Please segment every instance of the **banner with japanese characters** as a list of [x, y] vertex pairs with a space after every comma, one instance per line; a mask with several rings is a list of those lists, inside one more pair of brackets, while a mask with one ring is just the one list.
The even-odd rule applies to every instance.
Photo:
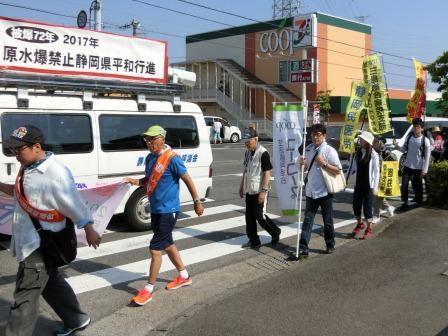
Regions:
[[0, 70], [40, 75], [52, 75], [86, 77], [92, 77], [97, 79], [165, 83], [167, 79], [167, 45], [166, 41], [161, 41], [138, 37], [131, 37], [102, 32], [48, 24], [44, 23], [0, 17]]
[[350, 99], [346, 107], [345, 122], [344, 126], [341, 130], [340, 143], [339, 151], [351, 154], [354, 153], [355, 149], [354, 139], [357, 133], [359, 121], [360, 116], [362, 111], [365, 107], [365, 103], [367, 98], [367, 91], [366, 86], [364, 83], [357, 81], [353, 81], [352, 83]]
[[415, 118], [422, 118], [425, 110], [426, 100], [426, 94], [425, 89], [426, 83], [427, 73], [424, 69], [422, 63], [414, 59], [414, 63], [416, 75], [416, 81], [415, 90], [407, 106], [408, 113], [407, 116], [408, 121], [411, 122]]
[[396, 197], [401, 195], [399, 181], [398, 173], [399, 169], [399, 165], [398, 161], [383, 161], [381, 167], [381, 171], [377, 195], [380, 197]]
[[[94, 222], [93, 226], [98, 233], [102, 235], [115, 211], [130, 187], [129, 183], [119, 182], [118, 183], [103, 185], [99, 185], [78, 190], [85, 201], [86, 205], [91, 211]], [[0, 233], [8, 235], [12, 235], [12, 219], [14, 207], [14, 202], [12, 198], [0, 193]], [[77, 241], [82, 245], [87, 245], [84, 229], [80, 230], [76, 228]]]
[[274, 104], [273, 108], [274, 112], [273, 121], [273, 164], [276, 189], [279, 200], [280, 207], [284, 216], [292, 216], [298, 214], [297, 202], [300, 183], [299, 178], [299, 165], [298, 160], [300, 156], [299, 149], [303, 142], [304, 117], [306, 113], [303, 106], [296, 104], [285, 104]]
[[385, 84], [384, 84], [381, 60], [379, 55], [373, 54], [375, 55], [367, 55], [364, 57], [363, 66], [364, 82], [367, 86], [369, 92], [368, 97], [368, 115], [370, 131], [374, 134], [382, 134], [391, 131], [391, 126], [389, 114], [390, 112], [387, 106]]

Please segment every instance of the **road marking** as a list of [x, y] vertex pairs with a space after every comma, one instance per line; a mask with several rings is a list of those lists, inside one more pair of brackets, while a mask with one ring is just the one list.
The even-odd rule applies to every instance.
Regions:
[[[133, 237], [104, 243], [102, 243], [97, 250], [87, 246], [79, 248], [76, 261], [86, 260], [137, 249], [144, 248], [149, 246], [149, 242], [153, 236], [153, 233]], [[183, 239], [195, 237], [213, 232], [217, 232], [245, 225], [244, 216], [239, 216], [192, 226], [184, 228], [177, 229], [173, 231], [173, 239], [176, 241]], [[206, 215], [213, 215], [244, 209], [244, 207], [229, 204], [206, 209]], [[194, 211], [190, 211], [184, 214], [191, 216], [195, 215]], [[278, 218], [279, 216], [268, 214], [274, 218]], [[182, 218], [181, 220], [185, 220], [189, 218]]]
[[[149, 260], [145, 259], [137, 262], [122, 265], [68, 278], [68, 282], [76, 294], [82, 293], [126, 282], [137, 280], [148, 276]], [[186, 265], [190, 265], [214, 259], [244, 250], [241, 246], [248, 238], [244, 235], [180, 251], [183, 260]], [[297, 223], [293, 223], [282, 227], [281, 240], [290, 237], [297, 235]], [[175, 269], [166, 254], [164, 255], [160, 272], [161, 273]], [[270, 236], [264, 231], [258, 233], [262, 244], [267, 244], [270, 240]], [[335, 224], [335, 228], [337, 228], [351, 224], [356, 220], [346, 220]]]

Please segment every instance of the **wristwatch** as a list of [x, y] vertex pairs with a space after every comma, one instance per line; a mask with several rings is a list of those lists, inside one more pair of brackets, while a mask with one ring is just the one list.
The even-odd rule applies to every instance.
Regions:
[[323, 165], [323, 168], [326, 168], [327, 167], [327, 163], [326, 161]]
[[201, 200], [199, 199], [195, 199], [194, 202], [194, 204], [201, 204]]
[[264, 192], [268, 192], [268, 188], [262, 188], [263, 193]]

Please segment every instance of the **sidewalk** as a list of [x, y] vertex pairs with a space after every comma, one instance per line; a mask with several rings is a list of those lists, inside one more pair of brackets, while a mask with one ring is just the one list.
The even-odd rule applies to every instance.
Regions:
[[162, 329], [167, 332], [153, 331], [147, 335], [342, 335], [448, 335], [446, 312], [448, 297], [448, 276], [440, 275], [448, 270], [448, 211], [420, 208], [393, 217], [388, 228], [386, 223], [381, 226], [386, 229], [370, 241], [353, 241], [330, 255], [318, 255], [258, 281], [248, 283], [202, 305], [179, 316], [169, 325]]

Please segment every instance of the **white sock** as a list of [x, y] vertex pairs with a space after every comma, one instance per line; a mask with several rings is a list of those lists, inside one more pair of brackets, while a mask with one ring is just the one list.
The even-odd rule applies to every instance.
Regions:
[[189, 277], [189, 275], [186, 269], [183, 269], [185, 270], [179, 271], [180, 278], [181, 277], [185, 279], [188, 279]]
[[153, 285], [149, 283], [145, 285], [145, 288], [151, 293], [152, 293], [154, 289], [154, 285]]

